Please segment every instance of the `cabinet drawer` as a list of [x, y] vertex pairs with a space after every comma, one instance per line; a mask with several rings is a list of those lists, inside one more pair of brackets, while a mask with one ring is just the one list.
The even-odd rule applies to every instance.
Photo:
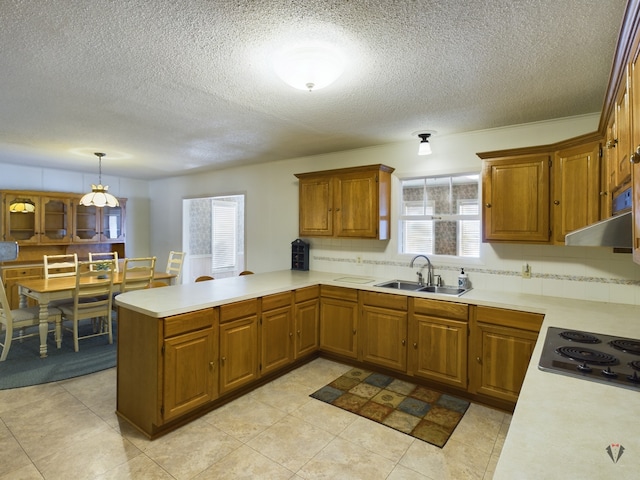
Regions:
[[295, 302], [298, 303], [313, 299], [318, 297], [320, 292], [320, 288], [317, 284], [316, 286], [314, 286], [297, 289], [294, 294], [295, 296]]
[[358, 290], [348, 288], [331, 286], [326, 285], [322, 285], [321, 290], [321, 297], [328, 297], [357, 302], [358, 298]]
[[213, 308], [202, 310], [191, 312], [170, 317], [164, 318], [164, 338], [172, 337], [181, 334], [202, 329], [210, 328], [213, 324], [215, 319], [215, 312]]
[[504, 309], [490, 307], [478, 306], [476, 312], [476, 320], [480, 322], [527, 330], [535, 332], [539, 332], [544, 316], [540, 314]]
[[258, 310], [258, 299], [253, 299], [220, 306], [220, 322], [222, 323], [249, 316], [256, 315]]
[[407, 310], [408, 302], [408, 298], [403, 295], [397, 295], [373, 292], [363, 291], [361, 293], [362, 302], [364, 305], [377, 306], [397, 310]]
[[27, 267], [25, 268], [11, 268], [3, 269], [3, 275], [4, 279], [16, 278], [31, 277], [38, 277], [43, 276], [44, 271], [42, 267]]
[[435, 300], [429, 299], [413, 298], [414, 306], [414, 312], [416, 313], [467, 321], [469, 308], [468, 305], [452, 302]]
[[262, 312], [267, 311], [282, 307], [290, 306], [292, 303], [293, 295], [291, 291], [275, 294], [262, 297]]

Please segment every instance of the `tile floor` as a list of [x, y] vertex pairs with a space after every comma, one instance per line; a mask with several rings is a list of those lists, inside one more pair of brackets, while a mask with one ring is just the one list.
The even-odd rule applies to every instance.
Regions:
[[445, 447], [441, 449], [363, 418], [309, 397], [311, 393], [352, 368], [323, 359], [316, 360], [169, 434], [151, 442], [115, 415], [116, 368], [83, 377], [45, 385], [0, 391], [0, 480], [113, 479], [159, 479], [195, 480], [214, 479], [385, 479], [389, 480], [412, 479], [491, 479], [511, 419], [510, 415], [473, 403]]

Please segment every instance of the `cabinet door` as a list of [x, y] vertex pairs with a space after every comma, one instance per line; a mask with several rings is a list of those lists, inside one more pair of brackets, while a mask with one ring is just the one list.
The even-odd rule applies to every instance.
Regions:
[[40, 240], [40, 244], [70, 243], [72, 234], [71, 229], [71, 202], [69, 199], [48, 197], [41, 197]]
[[263, 312], [261, 322], [261, 361], [260, 368], [261, 374], [265, 374], [283, 367], [289, 364], [293, 359], [293, 327], [292, 308], [290, 304], [289, 306], [279, 308]]
[[102, 243], [125, 242], [125, 200], [119, 199], [120, 206], [114, 207], [110, 207], [106, 206], [101, 209], [100, 216], [101, 227], [100, 228], [100, 238]]
[[258, 329], [257, 316], [254, 315], [220, 325], [220, 394], [223, 394], [248, 383], [258, 378]]
[[334, 204], [335, 212], [335, 236], [342, 237], [378, 238], [378, 219], [379, 215], [378, 202], [378, 172], [359, 172], [342, 175], [335, 177], [335, 200]]
[[632, 246], [634, 262], [640, 264], [640, 59], [640, 45], [636, 44], [630, 66], [631, 94], [631, 124], [632, 140], [631, 147], [633, 154], [631, 158], [633, 162], [631, 165], [633, 205], [632, 209], [633, 221], [633, 244]]
[[534, 332], [482, 323], [478, 323], [473, 327], [474, 357], [469, 360], [474, 365], [472, 377], [473, 381], [472, 389], [473, 393], [483, 394], [515, 403], [518, 398], [537, 338], [538, 334]]
[[407, 312], [383, 308], [375, 306], [364, 305], [362, 309], [362, 315], [360, 319], [362, 337], [361, 341], [362, 349], [362, 360], [406, 373], [407, 361]]
[[333, 236], [333, 185], [330, 176], [300, 179], [299, 186], [299, 234], [301, 237], [310, 236]]
[[554, 226], [553, 231], [554, 243], [564, 245], [565, 234], [596, 222], [600, 219], [600, 143], [591, 143], [587, 145], [563, 151], [557, 153], [553, 165], [554, 180], [553, 197], [553, 216]]
[[358, 312], [358, 305], [356, 301], [345, 300], [336, 298], [322, 297], [321, 301], [320, 340], [320, 349], [350, 358], [357, 358], [358, 339], [357, 334]]
[[550, 157], [546, 155], [534, 155], [493, 160], [484, 160], [483, 165], [483, 241], [504, 241], [530, 243], [548, 242], [550, 237], [549, 206]]
[[40, 197], [28, 194], [14, 194], [12, 193], [3, 195], [3, 203], [4, 231], [3, 240], [8, 241], [15, 241], [21, 244], [35, 244], [39, 243], [39, 239], [41, 210]]
[[164, 345], [163, 408], [163, 417], [165, 421], [170, 420], [211, 401], [217, 397], [216, 359], [215, 354], [217, 336], [214, 327], [209, 328], [166, 339]]
[[73, 225], [73, 243], [96, 243], [100, 241], [101, 237], [101, 222], [100, 209], [94, 206], [86, 206], [78, 204], [80, 199], [75, 199], [73, 205], [73, 212], [74, 216]]
[[628, 70], [625, 70], [616, 102], [615, 109], [617, 142], [616, 149], [616, 163], [615, 180], [617, 188], [629, 182], [631, 173], [630, 158], [630, 154], [632, 150], [631, 141], [630, 107], [629, 90], [629, 79]]
[[468, 327], [466, 322], [442, 318], [427, 315], [415, 314], [411, 320], [410, 337], [411, 346], [410, 351], [410, 362], [412, 374], [465, 389], [467, 388], [467, 347]]
[[296, 325], [295, 340], [295, 357], [296, 359], [314, 352], [318, 349], [319, 343], [319, 317], [320, 303], [318, 298], [314, 298], [300, 303], [296, 303], [294, 316]]

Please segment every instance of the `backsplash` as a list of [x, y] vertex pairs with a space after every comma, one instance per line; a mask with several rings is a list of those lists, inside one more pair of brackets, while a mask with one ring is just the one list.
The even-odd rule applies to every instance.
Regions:
[[[578, 299], [640, 305], [640, 266], [633, 263], [630, 254], [613, 254], [609, 249], [576, 247], [521, 245], [501, 245], [481, 244], [481, 261], [472, 258], [466, 263], [461, 259], [453, 259], [448, 262], [442, 257], [432, 257], [434, 273], [442, 276], [445, 284], [455, 286], [461, 266], [468, 275], [472, 287], [516, 293], [521, 293]], [[422, 258], [416, 261], [416, 268], [410, 269], [409, 264], [412, 256], [387, 253], [396, 246], [387, 242], [311, 239], [310, 269], [386, 279], [417, 280], [416, 273], [425, 262]], [[522, 267], [525, 263], [531, 266], [531, 278], [522, 278]]]

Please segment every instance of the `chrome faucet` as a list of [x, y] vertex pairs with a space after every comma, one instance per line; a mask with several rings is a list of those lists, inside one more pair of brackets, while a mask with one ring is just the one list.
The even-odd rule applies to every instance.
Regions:
[[[413, 268], [415, 260], [421, 257], [425, 259], [427, 262], [428, 267], [427, 278], [426, 286], [433, 286], [433, 268], [432, 264], [430, 260], [427, 256], [423, 255], [417, 255], [411, 260], [410, 264], [410, 268]], [[422, 269], [425, 265], [424, 264], [417, 273], [418, 277], [418, 285], [424, 285], [424, 282], [422, 273]]]

